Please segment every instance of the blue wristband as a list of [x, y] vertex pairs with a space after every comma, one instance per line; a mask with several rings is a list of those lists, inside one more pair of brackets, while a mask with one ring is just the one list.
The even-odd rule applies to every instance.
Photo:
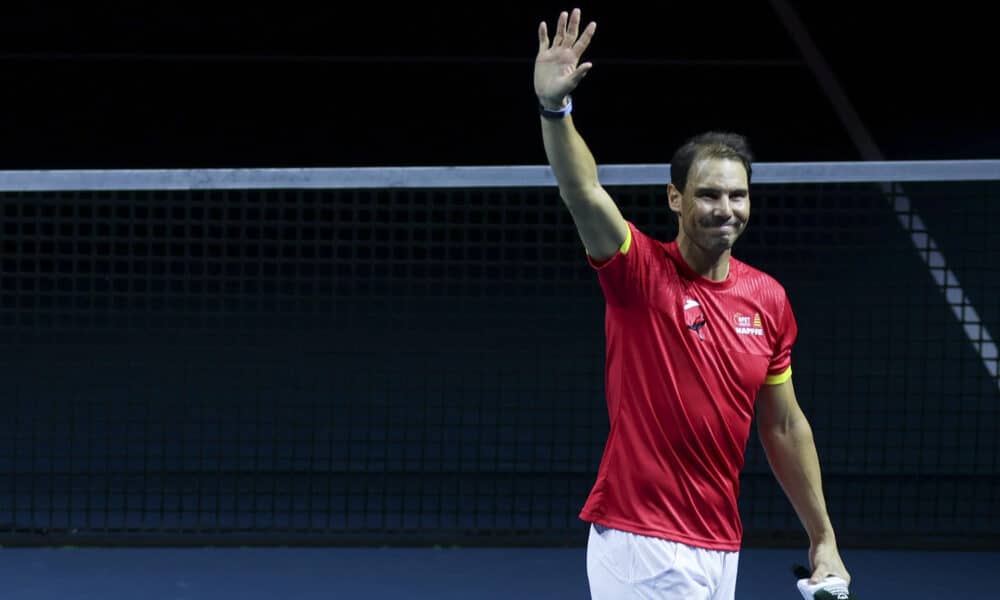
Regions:
[[573, 105], [571, 97], [567, 97], [567, 104], [561, 108], [556, 110], [548, 109], [539, 103], [539, 113], [543, 118], [552, 119], [563, 119], [572, 112]]

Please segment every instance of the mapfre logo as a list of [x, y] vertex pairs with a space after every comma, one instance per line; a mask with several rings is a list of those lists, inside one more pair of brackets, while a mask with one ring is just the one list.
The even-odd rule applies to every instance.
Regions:
[[752, 317], [738, 312], [733, 315], [733, 319], [736, 333], [741, 335], [764, 336], [760, 314], [755, 312]]

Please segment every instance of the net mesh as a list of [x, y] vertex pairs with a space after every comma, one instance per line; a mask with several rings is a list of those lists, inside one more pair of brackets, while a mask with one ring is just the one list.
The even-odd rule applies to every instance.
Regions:
[[[583, 544], [586, 526], [576, 516], [593, 482], [608, 427], [603, 395], [603, 300], [568, 213], [552, 188], [488, 189], [163, 191], [3, 193], [0, 268], [0, 398], [0, 543], [160, 543]], [[801, 329], [793, 357], [797, 395], [813, 426], [823, 467], [828, 505], [842, 543], [993, 546], [1000, 537], [1000, 397], [988, 332], [1000, 333], [1000, 254], [993, 229], [1000, 216], [997, 181], [953, 183], [760, 185], [754, 191], [754, 214], [735, 255], [777, 277], [787, 288]], [[770, 473], [760, 444], [750, 439], [740, 501], [748, 545], [801, 537], [801, 526]], [[675, 226], [658, 186], [615, 186], [611, 191], [626, 217], [655, 238], [672, 239]]]

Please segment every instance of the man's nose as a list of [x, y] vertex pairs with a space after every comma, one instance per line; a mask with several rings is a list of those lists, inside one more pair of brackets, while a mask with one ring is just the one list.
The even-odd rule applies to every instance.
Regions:
[[721, 217], [729, 217], [733, 215], [732, 206], [728, 194], [723, 194], [716, 206], [715, 215]]

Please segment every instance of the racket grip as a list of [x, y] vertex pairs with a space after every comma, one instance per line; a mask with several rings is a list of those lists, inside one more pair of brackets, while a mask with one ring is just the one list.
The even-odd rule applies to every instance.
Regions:
[[847, 582], [843, 578], [832, 575], [815, 584], [810, 584], [808, 577], [799, 579], [797, 583], [797, 587], [805, 600], [856, 600], [855, 596], [849, 591]]

